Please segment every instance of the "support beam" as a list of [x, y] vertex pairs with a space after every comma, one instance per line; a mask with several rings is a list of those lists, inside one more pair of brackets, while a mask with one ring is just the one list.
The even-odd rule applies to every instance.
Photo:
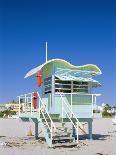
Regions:
[[92, 120], [89, 120], [88, 123], [88, 127], [89, 139], [92, 140]]
[[52, 90], [51, 103], [51, 108], [50, 112], [53, 113], [55, 113], [55, 74], [54, 76], [55, 69], [53, 64], [52, 77]]
[[[77, 139], [76, 130], [74, 126], [72, 124], [72, 138], [73, 136], [76, 140]], [[76, 125], [74, 121], [73, 123]]]
[[37, 141], [38, 137], [38, 122], [36, 120], [35, 125], [35, 138]]

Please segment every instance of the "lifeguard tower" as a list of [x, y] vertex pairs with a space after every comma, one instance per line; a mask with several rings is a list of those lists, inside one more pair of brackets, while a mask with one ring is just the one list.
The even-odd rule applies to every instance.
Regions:
[[[99, 82], [93, 79], [93, 77], [101, 74], [101, 70], [95, 65], [91, 64], [80, 66], [75, 66], [64, 60], [60, 59], [54, 59], [47, 61], [43, 64], [34, 69], [33, 69], [26, 74], [25, 78], [32, 76], [36, 76], [39, 88], [41, 90], [41, 94], [38, 92], [34, 92], [18, 96], [19, 100], [19, 118], [23, 121], [33, 121], [35, 124], [35, 138], [38, 139], [38, 129], [39, 127], [42, 131], [46, 141], [49, 147], [52, 147], [60, 142], [60, 144], [66, 142], [71, 145], [71, 144], [78, 143], [79, 137], [78, 139], [79, 128], [84, 134], [88, 133], [86, 132], [83, 127], [82, 122], [88, 122], [88, 132], [89, 137], [88, 138], [92, 139], [92, 132], [93, 110], [93, 105], [96, 100], [96, 96], [98, 96], [101, 94], [92, 94], [92, 89], [101, 86]], [[69, 126], [67, 129], [65, 126], [67, 122]]]

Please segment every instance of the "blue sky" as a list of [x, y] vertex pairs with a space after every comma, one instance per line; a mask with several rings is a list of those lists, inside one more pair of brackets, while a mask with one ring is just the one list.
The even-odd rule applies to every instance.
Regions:
[[116, 0], [69, 0], [71, 1], [65, 0], [52, 1], [50, 0], [9, 0], [0, 0], [0, 103], [4, 103], [17, 98], [15, 96], [25, 93], [30, 92], [34, 90], [38, 90], [35, 77], [28, 79], [23, 78], [28, 71], [33, 68], [39, 65], [45, 61], [45, 41], [48, 40], [48, 55], [49, 59], [54, 58], [61, 58], [66, 60], [70, 62], [75, 65], [81, 65], [91, 63], [98, 65], [101, 69], [103, 73], [101, 76], [94, 78], [101, 82], [103, 86], [93, 92], [102, 93], [102, 95], [98, 100], [99, 104], [104, 102], [109, 104], [116, 105]]

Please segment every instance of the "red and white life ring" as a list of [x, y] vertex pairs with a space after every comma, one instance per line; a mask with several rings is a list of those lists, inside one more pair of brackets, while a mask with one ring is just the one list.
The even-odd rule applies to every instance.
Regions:
[[37, 93], [35, 92], [33, 93], [33, 97], [32, 101], [34, 109], [37, 109]]

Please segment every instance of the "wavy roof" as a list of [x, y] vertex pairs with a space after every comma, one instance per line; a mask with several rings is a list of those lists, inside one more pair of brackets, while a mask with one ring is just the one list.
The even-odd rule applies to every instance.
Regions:
[[97, 74], [102, 74], [101, 70], [95, 65], [91, 64], [90, 64], [79, 66], [72, 65], [72, 64], [62, 59], [53, 59], [51, 60], [50, 60], [45, 63], [44, 63], [41, 65], [29, 71], [25, 76], [25, 78], [29, 77], [35, 74], [45, 66], [49, 64], [49, 63], [60, 64], [60, 63], [65, 67], [63, 68], [68, 68], [72, 69], [81, 70], [91, 71]]

